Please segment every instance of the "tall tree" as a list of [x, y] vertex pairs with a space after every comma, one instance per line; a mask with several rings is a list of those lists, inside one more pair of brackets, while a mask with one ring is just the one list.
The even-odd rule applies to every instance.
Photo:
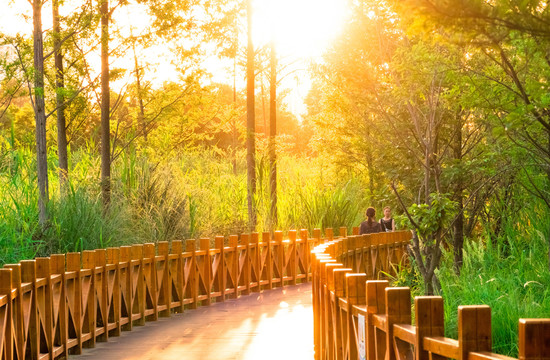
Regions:
[[270, 182], [271, 204], [270, 212], [271, 216], [271, 231], [275, 230], [278, 223], [277, 208], [277, 168], [275, 139], [277, 134], [277, 124], [276, 120], [277, 108], [276, 88], [277, 84], [277, 67], [275, 43], [272, 39], [270, 46], [271, 51], [270, 62], [270, 113], [269, 122], [270, 126], [269, 137], [269, 143], [270, 175]]
[[138, 62], [138, 58], [137, 56], [135, 43], [135, 39], [132, 35], [132, 47], [134, 59], [135, 72], [136, 84], [136, 92], [138, 99], [139, 110], [138, 115], [138, 126], [141, 126], [142, 130], [143, 139], [146, 144], [147, 142], [147, 132], [148, 134], [147, 124], [145, 118], [145, 110], [143, 98], [142, 87], [142, 72]]
[[48, 182], [47, 155], [46, 132], [46, 121], [44, 91], [44, 61], [43, 46], [42, 23], [42, 0], [33, 0], [33, 30], [34, 68], [34, 98], [33, 105], [35, 114], [36, 132], [37, 166], [37, 172], [39, 196], [38, 202], [39, 212], [39, 221], [42, 226], [45, 226], [47, 219], [47, 204], [49, 199]]
[[109, 55], [109, 4], [108, 0], [100, 0], [101, 30], [101, 189], [103, 202], [106, 207], [110, 203], [111, 191], [111, 162], [110, 139], [110, 94]]
[[255, 55], [252, 36], [252, 0], [247, 0], [247, 34], [248, 38], [247, 49], [247, 131], [246, 135], [247, 151], [247, 197], [249, 220], [249, 227], [252, 232], [256, 226], [256, 209], [255, 204], [256, 182], [255, 149], [255, 89], [254, 82], [255, 78], [254, 59]]
[[53, 24], [53, 41], [54, 51], [55, 71], [56, 103], [57, 125], [57, 141], [59, 168], [59, 176], [60, 188], [63, 190], [68, 179], [68, 163], [66, 126], [65, 109], [65, 89], [64, 80], [63, 57], [61, 49], [61, 32], [59, 16], [59, 0], [53, 0], [52, 4]]

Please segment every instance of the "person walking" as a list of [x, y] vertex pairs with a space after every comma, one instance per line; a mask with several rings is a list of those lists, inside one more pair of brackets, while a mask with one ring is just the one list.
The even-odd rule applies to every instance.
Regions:
[[376, 215], [375, 210], [373, 207], [369, 207], [366, 211], [365, 215], [367, 219], [360, 224], [360, 235], [365, 234], [376, 233], [381, 232], [383, 231], [381, 226], [380, 223], [376, 222], [375, 217]]
[[379, 220], [379, 222], [381, 226], [381, 231], [390, 232], [395, 231], [395, 222], [393, 218], [391, 216], [391, 208], [387, 205], [384, 209], [384, 217]]

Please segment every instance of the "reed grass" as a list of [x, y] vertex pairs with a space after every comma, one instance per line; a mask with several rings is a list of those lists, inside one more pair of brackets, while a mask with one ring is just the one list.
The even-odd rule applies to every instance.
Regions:
[[445, 314], [448, 336], [457, 338], [457, 306], [462, 305], [474, 305], [485, 304], [490, 306], [492, 310], [493, 350], [500, 354], [517, 357], [518, 323], [519, 318], [550, 317], [550, 273], [548, 269], [548, 255], [547, 230], [550, 226], [550, 221], [541, 207], [527, 207], [518, 217], [505, 220], [502, 235], [496, 238], [489, 233], [482, 239], [470, 240], [465, 243], [463, 268], [458, 276], [452, 270], [452, 252], [447, 252], [439, 272], [445, 304]]

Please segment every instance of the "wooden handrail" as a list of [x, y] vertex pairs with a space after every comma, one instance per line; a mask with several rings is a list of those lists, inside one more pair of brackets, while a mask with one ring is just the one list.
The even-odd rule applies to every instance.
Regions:
[[211, 248], [209, 239], [179, 241], [143, 244], [75, 253], [52, 255], [48, 257], [22, 261], [18, 264], [9, 264], [0, 269], [0, 318], [4, 319], [4, 326], [0, 328], [0, 358], [5, 359], [53, 359], [81, 353], [83, 348], [95, 346], [96, 341], [105, 341], [121, 332], [171, 314], [259, 291], [306, 281], [311, 277], [310, 250], [321, 242], [320, 230], [315, 229], [313, 238], [308, 237], [307, 230], [296, 231], [289, 231], [289, 240], [283, 240], [283, 232], [276, 231], [272, 240], [270, 233], [233, 235], [229, 237], [228, 247], [224, 245], [225, 237], [217, 236], [214, 240], [215, 246]]
[[[509, 357], [492, 353], [491, 326], [491, 308], [485, 305], [458, 307], [458, 339], [444, 338], [444, 322], [443, 299], [438, 296], [420, 296], [414, 298], [415, 323], [411, 325], [412, 311], [410, 290], [406, 288], [391, 288], [384, 277], [395, 272], [397, 266], [408, 266], [407, 245], [411, 237], [410, 232], [383, 233], [358, 236], [355, 228], [352, 236], [339, 238], [331, 240], [326, 240], [313, 249], [311, 257], [314, 321], [315, 360], [345, 359], [392, 360], [424, 360], [446, 358], [461, 360], [515, 360]], [[550, 360], [550, 319], [519, 319], [519, 360]]]

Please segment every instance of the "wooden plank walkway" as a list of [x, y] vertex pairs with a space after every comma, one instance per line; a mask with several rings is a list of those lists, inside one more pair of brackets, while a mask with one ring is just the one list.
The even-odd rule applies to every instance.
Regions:
[[155, 322], [147, 322], [145, 326], [137, 326], [130, 332], [123, 332], [120, 337], [110, 337], [107, 343], [97, 343], [94, 349], [84, 349], [82, 355], [69, 357], [74, 360], [98, 359], [107, 360], [128, 360], [179, 359], [191, 360], [230, 359], [246, 360], [269, 359], [300, 360], [314, 359], [313, 340], [313, 319], [311, 282], [242, 296], [236, 300], [229, 300], [193, 310], [187, 310], [182, 314], [173, 315], [169, 318], [160, 318]]

